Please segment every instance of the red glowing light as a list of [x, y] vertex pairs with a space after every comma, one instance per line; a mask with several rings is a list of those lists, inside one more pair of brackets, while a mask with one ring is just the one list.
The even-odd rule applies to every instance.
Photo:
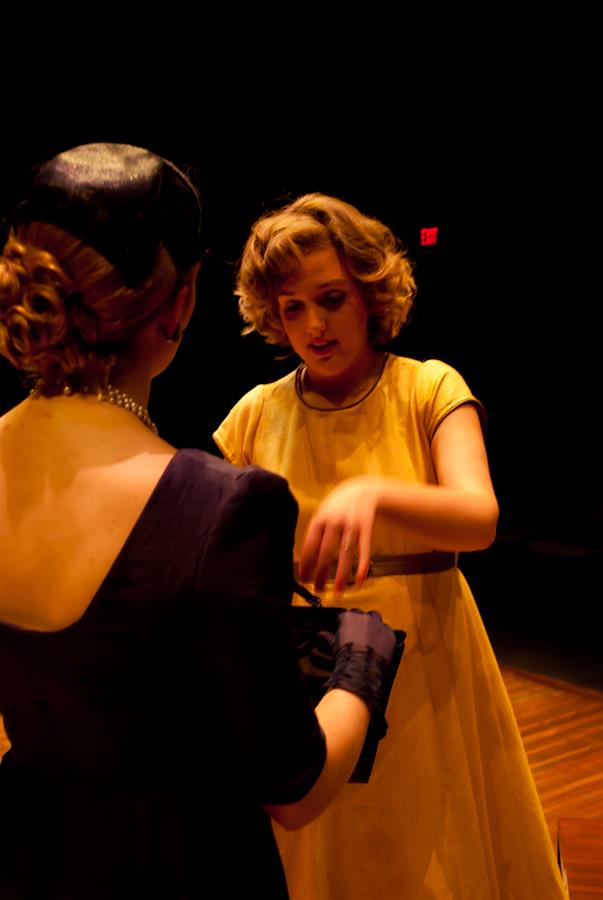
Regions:
[[420, 241], [422, 246], [431, 245], [436, 245], [438, 238], [438, 227], [426, 227], [421, 229], [420, 236]]

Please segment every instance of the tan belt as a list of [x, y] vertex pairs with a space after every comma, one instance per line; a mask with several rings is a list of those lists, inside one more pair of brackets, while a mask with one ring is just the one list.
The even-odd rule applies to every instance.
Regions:
[[[456, 553], [444, 551], [431, 551], [433, 552], [392, 555], [376, 555], [372, 557], [369, 566], [367, 577], [377, 577], [395, 575], [405, 575], [428, 574], [447, 570], [456, 567]], [[294, 579], [299, 581], [299, 564], [294, 562]], [[334, 580], [336, 565], [330, 569], [328, 580]], [[352, 573], [348, 579], [348, 583], [352, 583], [356, 574]]]
[[421, 553], [394, 555], [376, 555], [372, 557], [369, 566], [368, 577], [375, 577], [402, 574], [406, 575], [434, 573], [447, 570], [456, 566], [456, 554], [451, 552], [436, 551]]

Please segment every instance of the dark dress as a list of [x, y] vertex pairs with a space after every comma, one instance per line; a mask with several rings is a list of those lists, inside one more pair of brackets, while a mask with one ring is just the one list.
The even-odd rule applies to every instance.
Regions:
[[0, 899], [5, 900], [111, 900], [260, 897], [269, 900], [288, 896], [269, 820], [260, 805], [292, 802], [304, 796], [319, 775], [325, 760], [325, 740], [312, 710], [280, 611], [289, 605], [293, 535], [297, 509], [284, 480], [255, 467], [240, 470], [199, 451], [182, 450], [171, 460], [98, 592], [80, 620], [59, 632], [42, 633], [0, 624], [0, 708], [12, 746], [0, 765]]

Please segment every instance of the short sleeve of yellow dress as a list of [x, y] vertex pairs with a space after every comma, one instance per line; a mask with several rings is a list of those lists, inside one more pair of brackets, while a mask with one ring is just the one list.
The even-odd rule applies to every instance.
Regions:
[[[439, 573], [369, 577], [363, 586], [345, 593], [348, 606], [379, 610], [386, 622], [407, 632], [406, 648], [388, 704], [389, 732], [380, 745], [369, 785], [349, 784], [320, 819], [295, 834], [275, 826], [292, 900], [452, 900], [554, 900], [565, 897], [551, 842], [507, 694], [472, 594], [459, 568], [454, 567]], [[484, 421], [483, 409], [457, 371], [436, 359], [424, 362], [388, 355], [379, 383], [362, 401], [346, 409], [320, 410], [308, 407], [296, 390], [296, 373], [253, 389], [233, 408], [213, 437], [227, 459], [238, 465], [254, 463], [286, 477], [300, 508], [295, 551], [298, 556], [308, 520], [319, 501], [342, 479], [364, 473], [379, 473], [414, 482], [437, 483], [429, 445], [441, 420], [460, 405], [473, 403]], [[376, 525], [371, 549], [374, 555], [424, 553], [435, 550], [393, 525]], [[327, 587], [322, 600], [333, 602]]]

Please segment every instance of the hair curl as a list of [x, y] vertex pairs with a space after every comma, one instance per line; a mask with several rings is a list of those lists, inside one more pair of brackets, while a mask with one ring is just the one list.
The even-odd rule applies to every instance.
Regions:
[[393, 338], [408, 319], [416, 291], [411, 262], [401, 244], [386, 225], [361, 213], [353, 206], [336, 198], [317, 193], [302, 196], [281, 209], [264, 215], [254, 225], [243, 252], [239, 267], [235, 294], [239, 295], [239, 310], [247, 325], [243, 330], [243, 335], [256, 331], [270, 343], [285, 346], [289, 344], [278, 310], [277, 293], [281, 284], [296, 271], [304, 255], [327, 244], [332, 244], [341, 255], [347, 269], [361, 289], [368, 311], [368, 340], [374, 347], [384, 344]]
[[71, 378], [75, 387], [99, 383], [106, 374], [113, 354], [127, 348], [132, 339], [176, 289], [181, 277], [165, 248], [160, 247], [152, 274], [137, 288], [126, 288], [118, 271], [96, 251], [55, 225], [31, 221], [10, 235], [0, 260], [0, 351], [14, 366], [51, 384], [57, 384]]

